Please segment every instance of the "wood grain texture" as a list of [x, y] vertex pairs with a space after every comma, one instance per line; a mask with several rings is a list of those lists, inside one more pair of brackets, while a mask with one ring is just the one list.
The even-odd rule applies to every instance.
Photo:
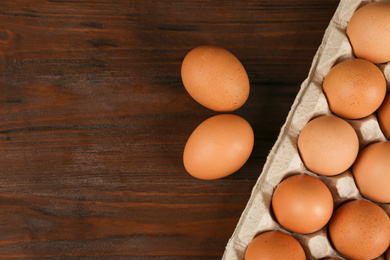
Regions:
[[[0, 5], [0, 259], [207, 259], [220, 259], [263, 166], [269, 151], [276, 139], [302, 82], [307, 76], [313, 56], [321, 42], [325, 30], [338, 4], [336, 0], [305, 1], [301, 0], [262, 1], [172, 0], [150, 1], [136, 0], [1, 0]], [[250, 97], [244, 106], [235, 112], [249, 121], [255, 132], [255, 147], [246, 165], [236, 173], [221, 180], [205, 181], [194, 179], [186, 173], [182, 163], [182, 154], [187, 138], [199, 123], [216, 113], [197, 104], [186, 92], [180, 78], [181, 61], [189, 50], [202, 44], [216, 44], [229, 50], [237, 56], [247, 70], [251, 84]]]

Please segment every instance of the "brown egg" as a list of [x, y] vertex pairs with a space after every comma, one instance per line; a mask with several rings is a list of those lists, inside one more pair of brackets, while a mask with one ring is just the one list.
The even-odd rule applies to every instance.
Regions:
[[202, 105], [212, 110], [223, 112], [227, 112], [235, 110], [241, 107], [246, 101], [249, 95], [250, 88], [249, 79], [245, 69], [239, 60], [230, 52], [223, 48], [215, 46], [199, 46], [188, 53], [183, 60], [181, 70], [182, 82], [190, 96]]
[[323, 91], [327, 99], [330, 109], [334, 114], [347, 119], [357, 119], [365, 117], [375, 112], [384, 100], [386, 93], [386, 81], [384, 76], [380, 69], [377, 66], [370, 62], [362, 59], [349, 59], [341, 62], [335, 65], [327, 74], [323, 82]]
[[327, 186], [320, 180], [312, 176], [300, 174], [298, 175], [294, 175], [283, 180], [277, 187], [274, 192], [272, 199], [272, 208], [277, 221], [285, 228], [293, 232], [304, 234], [312, 233], [319, 230], [327, 224], [333, 212], [333, 197]]
[[244, 259], [247, 260], [261, 260], [266, 259], [270, 260], [287, 259], [302, 260], [306, 260], [305, 253], [301, 245], [295, 238], [290, 235], [283, 232], [277, 231], [269, 231], [262, 233], [253, 239], [247, 248]]
[[384, 135], [389, 139], [390, 139], [390, 95], [389, 93], [380, 107], [377, 112], [377, 116], [380, 127]]
[[320, 175], [331, 176], [339, 174], [347, 170], [352, 165], [356, 158], [359, 150], [359, 142], [357, 134], [351, 125], [341, 118], [333, 116], [322, 116], [313, 119], [304, 126], [299, 135], [297, 143], [300, 155], [305, 166], [310, 170]]
[[390, 203], [390, 142], [376, 142], [365, 147], [359, 154], [352, 168], [353, 175], [357, 186], [361, 194], [368, 199], [380, 203]]
[[184, 149], [183, 158], [184, 165], [189, 174], [200, 179], [218, 179], [229, 175], [235, 172], [241, 168], [249, 158], [253, 148], [254, 142], [254, 134], [250, 125], [246, 120], [239, 116], [231, 114], [220, 114], [207, 119], [200, 124], [193, 132], [188, 139]]
[[341, 205], [334, 213], [329, 223], [329, 232], [330, 238], [336, 250], [349, 259], [373, 259], [383, 254], [389, 246], [390, 242], [390, 221], [386, 212], [380, 207], [373, 202], [362, 200], [353, 200]]
[[374, 63], [384, 63], [390, 60], [390, 32], [389, 28], [390, 20], [390, 2], [378, 1], [366, 5], [360, 8], [354, 13], [349, 22], [346, 29], [346, 33], [350, 41], [354, 53], [356, 57], [366, 59]]

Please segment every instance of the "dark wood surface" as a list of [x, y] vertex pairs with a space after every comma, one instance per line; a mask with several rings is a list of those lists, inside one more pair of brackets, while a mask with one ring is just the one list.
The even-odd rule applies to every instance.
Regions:
[[[302, 82], [307, 76], [314, 55], [321, 42], [325, 30], [338, 4], [337, 0], [224, 1], [210, 0], [183, 1], [179, 0], [145, 1], [141, 0], [0, 0], [0, 259], [74, 259], [221, 259], [226, 244], [231, 236], [265, 162]], [[199, 123], [217, 113], [201, 106], [188, 95], [181, 82], [180, 67], [185, 54], [193, 48], [205, 44], [214, 44], [230, 50], [245, 65], [251, 84], [250, 97], [243, 107], [233, 113], [244, 117], [253, 127], [255, 134], [254, 151], [245, 166], [234, 174], [220, 180], [204, 181], [196, 179], [187, 174], [182, 163], [182, 154], [187, 138]]]

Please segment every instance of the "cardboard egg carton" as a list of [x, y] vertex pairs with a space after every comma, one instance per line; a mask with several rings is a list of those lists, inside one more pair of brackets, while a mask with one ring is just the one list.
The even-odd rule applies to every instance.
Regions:
[[[302, 173], [314, 176], [323, 181], [329, 188], [333, 196], [336, 209], [339, 204], [347, 200], [356, 199], [363, 199], [356, 186], [350, 169], [345, 172], [335, 176], [319, 176], [309, 171], [304, 165], [299, 155], [297, 147], [297, 139], [301, 130], [312, 118], [323, 115], [332, 115], [325, 96], [322, 91], [322, 83], [329, 70], [337, 63], [343, 60], [354, 58], [350, 43], [345, 33], [346, 27], [354, 12], [361, 6], [373, 1], [341, 0], [326, 30], [321, 44], [314, 57], [308, 76], [303, 82], [284, 124], [275, 143], [268, 156], [262, 171], [253, 189], [249, 200], [231, 237], [228, 242], [222, 260], [243, 260], [246, 248], [255, 236], [263, 232], [271, 230], [279, 230], [292, 235], [301, 243], [308, 259], [321, 259], [332, 257], [344, 259], [332, 246], [327, 233], [327, 225], [317, 232], [305, 235], [290, 232], [277, 223], [270, 209], [273, 192], [281, 180], [292, 174]], [[375, 113], [365, 118], [357, 120], [347, 120], [354, 128], [359, 138], [361, 148], [372, 142], [387, 140], [381, 131]], [[390, 64], [378, 66], [384, 72], [388, 87], [390, 80]], [[378, 204], [389, 214], [390, 214], [390, 204]], [[376, 259], [384, 259], [383, 255]]]

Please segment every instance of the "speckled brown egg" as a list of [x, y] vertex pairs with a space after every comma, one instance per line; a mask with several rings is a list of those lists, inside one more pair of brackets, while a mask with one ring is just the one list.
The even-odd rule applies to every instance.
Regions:
[[190, 175], [199, 179], [211, 180], [225, 177], [239, 170], [246, 162], [249, 158], [253, 148], [254, 142], [254, 134], [251, 125], [243, 118], [237, 115], [229, 114], [220, 114], [207, 119], [197, 126], [188, 139], [184, 149], [183, 157], [183, 161], [185, 168]]
[[277, 221], [285, 228], [293, 232], [304, 234], [312, 233], [319, 230], [327, 224], [333, 212], [333, 198], [331, 193], [327, 186], [322, 181], [315, 177], [302, 174], [298, 174], [289, 177], [283, 180], [277, 187], [274, 192], [272, 199], [272, 208]]
[[387, 138], [388, 139], [390, 139], [390, 94], [388, 94], [380, 107], [377, 112], [377, 116], [380, 127], [383, 133]]
[[331, 176], [339, 174], [347, 170], [352, 165], [356, 158], [359, 150], [359, 139], [353, 127], [347, 121], [335, 116], [321, 116], [311, 120], [304, 126], [299, 135], [297, 143], [299, 153], [304, 164], [311, 171], [320, 175]]
[[384, 76], [380, 69], [373, 63], [362, 59], [350, 59], [341, 62], [332, 67], [324, 79], [323, 84], [323, 90], [329, 105], [330, 110], [335, 114], [346, 119], [357, 119], [365, 117], [375, 112], [384, 100], [386, 93], [386, 81]]
[[233, 111], [239, 108], [245, 103], [248, 98], [250, 90], [250, 85], [248, 76], [245, 69], [240, 61], [232, 53], [225, 49], [217, 46], [210, 46], [200, 46], [193, 49], [186, 55], [182, 63], [181, 74], [183, 84], [190, 96], [202, 105], [212, 110], [220, 112], [228, 112]]
[[356, 57], [366, 59], [374, 63], [384, 63], [390, 61], [390, 16], [390, 2], [382, 1], [378, 1], [367, 4], [360, 8], [354, 13], [349, 22], [346, 29], [346, 33], [351, 43], [353, 52]]
[[301, 245], [295, 238], [290, 235], [283, 232], [277, 231], [269, 231], [262, 233], [254, 238], [249, 245], [246, 250], [244, 260], [261, 260], [265, 259], [270, 260], [289, 259], [300, 260], [306, 260], [305, 253]]
[[390, 142], [376, 142], [365, 147], [359, 154], [352, 168], [352, 172], [357, 186], [361, 194], [368, 199], [380, 203], [390, 203]]
[[347, 258], [355, 260], [360, 260], [373, 259], [383, 254], [390, 245], [390, 222], [389, 217], [383, 209], [374, 203], [366, 200], [353, 200], [341, 205], [334, 213], [329, 223], [329, 232], [330, 238], [336, 250]]

